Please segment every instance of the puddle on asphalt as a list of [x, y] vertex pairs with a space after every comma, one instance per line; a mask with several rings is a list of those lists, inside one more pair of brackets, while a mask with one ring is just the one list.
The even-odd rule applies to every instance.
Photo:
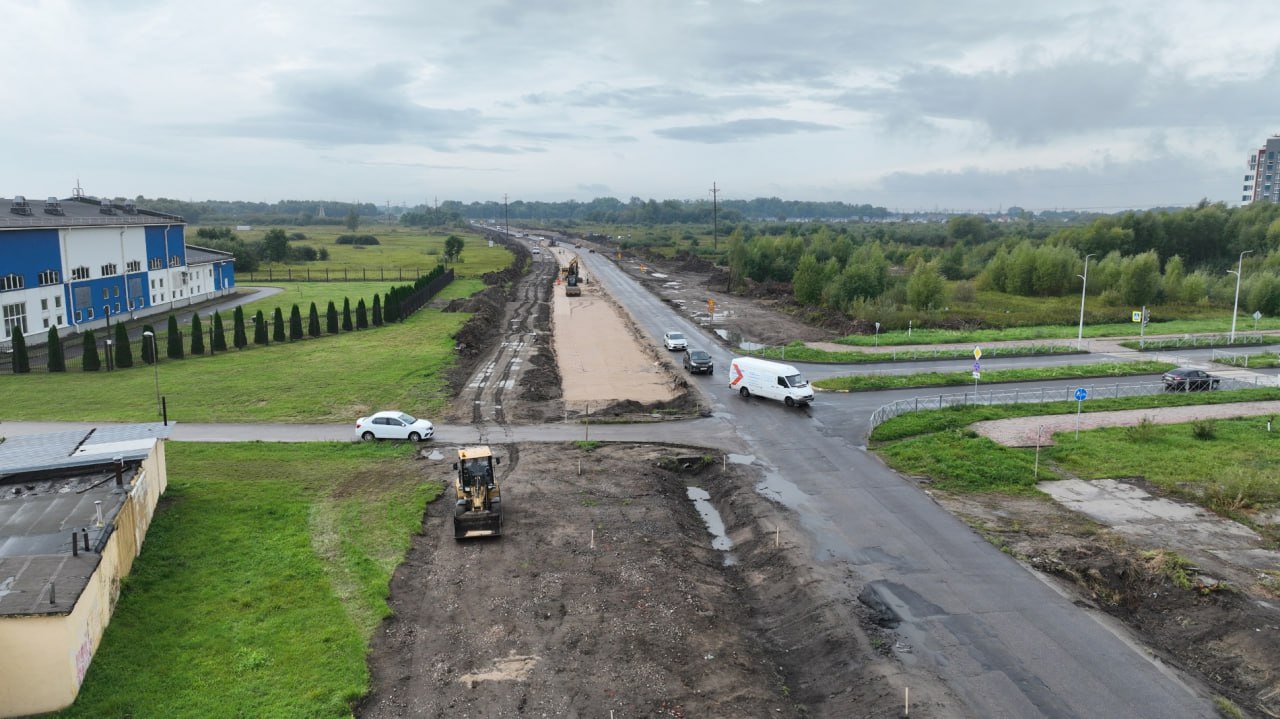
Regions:
[[737, 348], [747, 351], [761, 350], [767, 347], [767, 345], [743, 340], [740, 334], [724, 329], [714, 329], [715, 333], [723, 339], [732, 344], [736, 345]]
[[757, 492], [770, 499], [780, 503], [792, 510], [798, 510], [807, 499], [807, 495], [794, 484], [776, 472], [768, 472], [763, 479], [756, 486]]
[[733, 546], [732, 540], [727, 537], [726, 529], [722, 519], [715, 507], [710, 503], [710, 494], [701, 488], [689, 486], [687, 490], [687, 495], [694, 505], [712, 537], [712, 548], [724, 552], [724, 566], [731, 566], [737, 563], [736, 559], [730, 552]]
[[729, 453], [727, 455], [727, 462], [742, 465], [751, 465], [755, 460], [755, 455]]

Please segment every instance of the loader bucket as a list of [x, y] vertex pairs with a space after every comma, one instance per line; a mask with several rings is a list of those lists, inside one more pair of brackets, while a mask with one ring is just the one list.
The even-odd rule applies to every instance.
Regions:
[[495, 504], [492, 511], [464, 511], [466, 507], [455, 507], [454, 526], [455, 539], [467, 539], [476, 537], [495, 536], [502, 536], [502, 520], [500, 506]]

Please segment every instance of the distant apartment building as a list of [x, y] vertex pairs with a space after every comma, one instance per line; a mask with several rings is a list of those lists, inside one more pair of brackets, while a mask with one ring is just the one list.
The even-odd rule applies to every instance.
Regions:
[[1267, 139], [1265, 145], [1251, 154], [1248, 161], [1248, 172], [1244, 177], [1242, 203], [1249, 203], [1261, 201], [1280, 202], [1280, 177], [1277, 173], [1277, 157], [1280, 153], [1280, 134]]

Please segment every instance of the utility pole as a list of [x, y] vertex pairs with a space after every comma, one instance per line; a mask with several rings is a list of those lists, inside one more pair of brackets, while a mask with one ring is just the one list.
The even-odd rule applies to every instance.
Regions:
[[507, 240], [510, 241], [509, 223], [508, 216], [508, 197], [506, 193], [504, 193], [504, 234]]
[[718, 251], [718, 214], [717, 199], [718, 189], [715, 182], [713, 180], [713, 187], [711, 191], [713, 198], [713, 249]]

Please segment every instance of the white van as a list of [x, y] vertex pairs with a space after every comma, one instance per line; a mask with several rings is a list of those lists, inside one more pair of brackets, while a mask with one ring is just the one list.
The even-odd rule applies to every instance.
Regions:
[[807, 405], [813, 401], [814, 393], [812, 388], [795, 367], [777, 362], [755, 358], [734, 357], [729, 367], [730, 389], [736, 390], [744, 397], [755, 395], [783, 401], [787, 406]]

